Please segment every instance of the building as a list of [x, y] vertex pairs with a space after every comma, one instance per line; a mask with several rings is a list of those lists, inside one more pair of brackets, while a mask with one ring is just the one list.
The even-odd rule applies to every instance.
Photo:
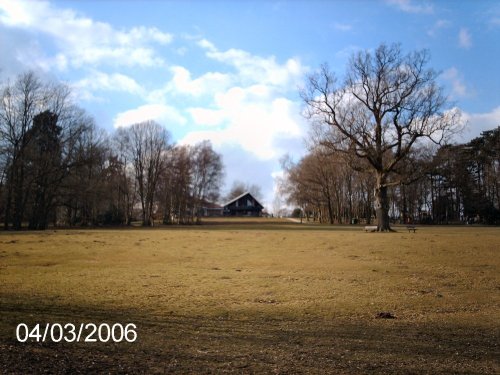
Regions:
[[223, 216], [223, 207], [215, 203], [207, 202], [203, 202], [201, 209], [201, 216], [208, 217], [218, 217]]
[[224, 204], [223, 209], [224, 216], [252, 216], [257, 217], [262, 215], [262, 211], [264, 207], [248, 192], [246, 192], [241, 195]]

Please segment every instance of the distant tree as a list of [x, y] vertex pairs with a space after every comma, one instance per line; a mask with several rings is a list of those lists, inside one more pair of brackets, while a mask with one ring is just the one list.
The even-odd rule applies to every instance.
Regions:
[[108, 136], [104, 131], [97, 128], [92, 119], [87, 118], [87, 130], [74, 140], [72, 160], [74, 166], [65, 179], [61, 189], [60, 203], [65, 209], [64, 222], [69, 225], [83, 225], [114, 224], [122, 222], [110, 213], [114, 210], [115, 201], [114, 194], [118, 192], [121, 187], [115, 185], [119, 180], [118, 170], [119, 166], [117, 158], [111, 151]]
[[286, 197], [289, 204], [297, 204], [301, 206], [307, 218], [311, 217], [322, 222], [336, 223], [350, 222], [353, 217], [366, 217], [368, 220], [371, 214], [366, 208], [366, 187], [367, 182], [366, 175], [356, 171], [349, 167], [350, 162], [345, 154], [331, 152], [326, 148], [318, 146], [313, 149], [296, 164], [288, 160], [282, 160], [282, 165], [286, 177], [280, 187], [281, 193]]
[[43, 107], [47, 108], [48, 96], [47, 89], [32, 71], [18, 76], [14, 83], [9, 82], [3, 86], [1, 95], [0, 106], [0, 142], [2, 142], [2, 156], [4, 160], [6, 180], [4, 227], [7, 229], [11, 220], [15, 229], [20, 229], [22, 222], [27, 199], [25, 159], [26, 150], [30, 141], [29, 136], [34, 117], [40, 112], [38, 108]]
[[325, 64], [318, 73], [310, 76], [302, 97], [305, 103], [308, 117], [313, 121], [316, 139], [319, 144], [334, 151], [355, 155], [366, 160], [376, 180], [374, 196], [378, 231], [390, 230], [388, 188], [400, 184], [406, 176], [398, 175], [399, 169], [419, 140], [424, 138], [439, 144], [456, 130], [459, 118], [457, 111], [446, 111], [446, 99], [436, 81], [437, 73], [427, 67], [429, 56], [426, 51], [418, 51], [404, 55], [398, 45], [389, 46], [382, 44], [373, 52], [368, 51], [360, 52], [352, 56], [349, 62], [345, 81], [340, 84]]
[[478, 222], [492, 224], [500, 222], [500, 127], [493, 130], [485, 131], [478, 137], [465, 144], [442, 147], [435, 155], [433, 161], [434, 168], [429, 176], [431, 186], [432, 216], [433, 221], [437, 223], [447, 223], [451, 221], [465, 220], [469, 222]]
[[117, 135], [119, 141], [125, 145], [129, 153], [129, 158], [134, 168], [137, 191], [141, 206], [142, 216], [142, 222], [144, 226], [152, 226], [154, 222], [153, 214], [154, 210], [156, 190], [160, 176], [164, 167], [164, 160], [162, 156], [167, 150], [169, 146], [169, 134], [165, 128], [153, 121], [145, 121], [147, 122], [138, 123], [126, 128], [122, 128], [118, 130]]
[[207, 200], [212, 202], [218, 199], [224, 173], [224, 168], [221, 155], [214, 151], [209, 141], [203, 141], [192, 148], [192, 176], [191, 180], [192, 192], [192, 196], [194, 205], [193, 210], [193, 215], [196, 216], [196, 221], [200, 220], [201, 207]]
[[292, 218], [302, 218], [302, 209], [297, 207], [298, 208], [294, 208], [291, 215]]
[[224, 172], [224, 167], [222, 161], [222, 156], [214, 151], [209, 141], [204, 141], [193, 146], [187, 145], [177, 145], [163, 155], [165, 167], [159, 179], [159, 200], [163, 215], [163, 223], [168, 224], [174, 223], [189, 224], [201, 220], [202, 208], [205, 203], [218, 200]]
[[23, 220], [28, 220], [31, 228], [45, 229], [50, 211], [54, 211], [63, 181], [75, 166], [74, 157], [76, 139], [89, 128], [88, 116], [72, 102], [70, 89], [65, 85], [44, 82], [31, 71], [18, 76], [14, 82], [8, 82], [2, 86], [0, 94], [0, 158], [3, 169], [3, 197], [4, 227], [7, 229], [11, 223], [14, 229], [21, 229]]
[[189, 223], [192, 217], [190, 213], [190, 208], [192, 205], [191, 191], [192, 181], [192, 147], [187, 145], [178, 145], [167, 151], [163, 156], [165, 167], [159, 181], [159, 198], [163, 213], [163, 224], [185, 224]]
[[226, 200], [229, 201], [249, 191], [257, 200], [262, 200], [263, 197], [260, 186], [254, 184], [246, 183], [236, 180], [238, 181], [234, 181], [230, 190], [226, 197]]
[[113, 180], [114, 191], [116, 191], [116, 206], [119, 211], [123, 213], [123, 222], [130, 226], [133, 216], [133, 208], [137, 201], [136, 192], [136, 186], [135, 173], [133, 163], [133, 155], [130, 151], [128, 143], [123, 142], [124, 137], [123, 130], [118, 129], [111, 138], [111, 143], [112, 155], [110, 167], [111, 167], [110, 171], [114, 177]]
[[26, 154], [26, 170], [31, 177], [34, 183], [33, 190], [31, 197], [29, 224], [29, 229], [45, 229], [48, 225], [49, 213], [57, 193], [60, 182], [64, 176], [64, 171], [61, 167], [62, 160], [60, 138], [62, 128], [57, 125], [58, 116], [50, 111], [46, 111], [34, 117], [32, 128], [28, 131], [30, 140]]

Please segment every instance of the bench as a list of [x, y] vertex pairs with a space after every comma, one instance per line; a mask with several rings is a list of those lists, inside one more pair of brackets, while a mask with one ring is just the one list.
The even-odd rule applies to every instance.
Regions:
[[407, 225], [406, 228], [408, 231], [408, 232], [413, 231], [415, 233], [417, 228], [416, 227], [415, 225]]
[[377, 228], [379, 227], [375, 226], [365, 226], [364, 228], [365, 232], [369, 232], [367, 231], [373, 232], [377, 231]]

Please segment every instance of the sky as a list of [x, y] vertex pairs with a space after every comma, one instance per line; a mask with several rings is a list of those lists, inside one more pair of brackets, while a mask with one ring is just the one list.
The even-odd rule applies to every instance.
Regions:
[[467, 141], [500, 124], [500, 3], [496, 1], [425, 1], [409, 0], [337, 1], [331, 0], [241, 1], [140, 1], [136, 0], [112, 1], [48, 1], [0, 0], [0, 82], [4, 82], [29, 69], [47, 79], [65, 82], [72, 88], [77, 103], [94, 117], [98, 126], [111, 133], [117, 128], [152, 119], [167, 128], [176, 144], [194, 144], [206, 139], [210, 140], [215, 150], [223, 155], [226, 176], [223, 193], [236, 181], [261, 186], [263, 205], [271, 212], [275, 198], [275, 178], [281, 176], [280, 158], [287, 153], [296, 161], [307, 152], [306, 141], [310, 126], [302, 115], [304, 106], [299, 93], [309, 75], [325, 62], [340, 78], [344, 74], [350, 56], [357, 51], [374, 49], [382, 43], [400, 43], [404, 52], [427, 49], [432, 57], [429, 66], [439, 72], [438, 82], [444, 87], [451, 106], [460, 108], [466, 128], [457, 141]]

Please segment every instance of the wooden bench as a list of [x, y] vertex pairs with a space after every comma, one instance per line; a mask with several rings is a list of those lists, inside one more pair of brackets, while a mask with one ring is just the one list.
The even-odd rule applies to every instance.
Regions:
[[365, 232], [369, 232], [367, 231], [373, 232], [377, 231], [377, 228], [379, 227], [375, 226], [365, 226], [364, 228]]
[[408, 231], [408, 232], [413, 231], [415, 233], [417, 228], [416, 227], [415, 225], [407, 225], [406, 228]]

